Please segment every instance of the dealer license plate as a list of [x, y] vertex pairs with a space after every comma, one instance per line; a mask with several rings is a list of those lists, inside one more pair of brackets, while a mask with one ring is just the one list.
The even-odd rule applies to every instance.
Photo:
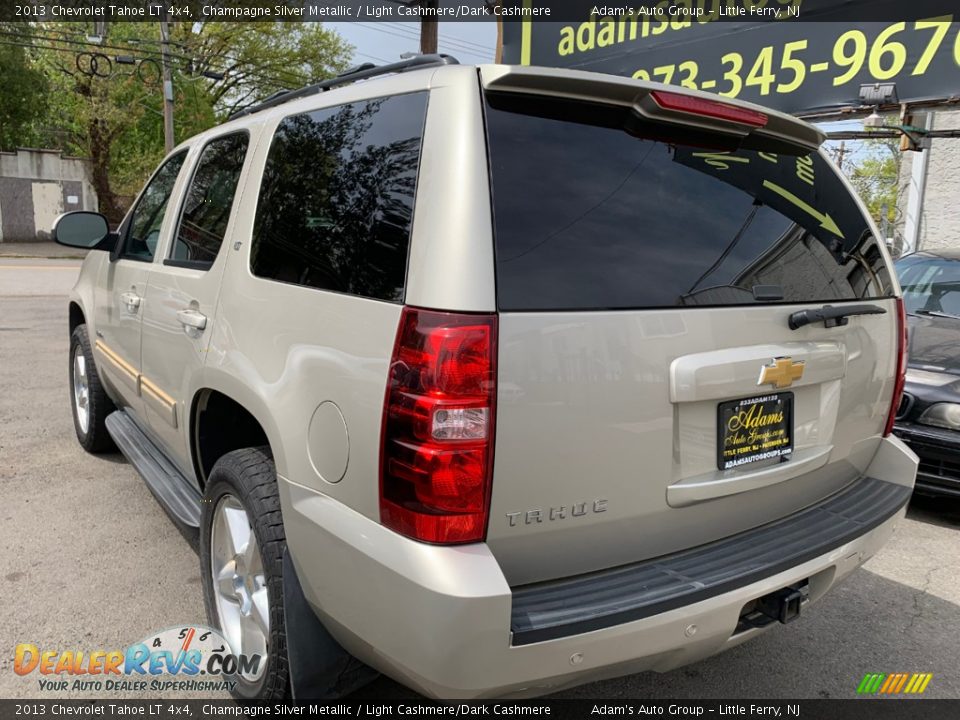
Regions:
[[725, 470], [736, 468], [750, 463], [777, 458], [788, 460], [793, 448], [793, 392], [785, 392], [720, 403], [718, 407], [718, 469]]

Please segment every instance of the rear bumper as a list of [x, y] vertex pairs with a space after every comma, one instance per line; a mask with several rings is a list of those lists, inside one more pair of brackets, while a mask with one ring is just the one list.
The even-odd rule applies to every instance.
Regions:
[[[735, 631], [745, 603], [803, 580], [809, 580], [809, 600], [815, 600], [875, 553], [890, 536], [908, 501], [917, 459], [897, 440], [884, 440], [873, 464], [881, 479], [866, 480], [891, 501], [878, 504], [872, 518], [860, 517], [860, 530], [837, 537], [833, 547], [817, 546], [814, 556], [760, 568], [732, 588], [728, 582], [707, 598], [691, 592], [667, 609], [656, 608], [656, 613], [575, 634], [518, 644], [510, 626], [517, 621], [514, 606], [523, 590], [511, 590], [486, 544], [442, 548], [407, 540], [328, 498], [296, 484], [280, 480], [287, 538], [306, 598], [337, 640], [356, 657], [425, 694], [447, 698], [466, 698], [535, 695], [602, 678], [649, 670], [664, 671], [696, 661], [746, 640], [762, 630]], [[687, 559], [719, 543], [686, 552]], [[582, 596], [572, 595], [569, 601], [582, 604]]]
[[589, 575], [513, 589], [512, 644], [523, 645], [609, 627], [696, 603], [790, 570], [810, 560], [819, 558], [878, 527], [903, 508], [911, 496], [908, 488], [865, 477], [827, 499], [779, 521], [693, 549]]
[[960, 432], [909, 423], [898, 423], [893, 430], [919, 458], [916, 485], [917, 490], [923, 493], [960, 497]]

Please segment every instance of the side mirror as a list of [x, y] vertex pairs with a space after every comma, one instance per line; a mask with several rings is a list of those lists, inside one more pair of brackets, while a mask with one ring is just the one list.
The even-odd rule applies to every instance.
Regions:
[[60, 215], [54, 222], [52, 230], [52, 237], [55, 242], [65, 246], [86, 249], [110, 250], [116, 240], [116, 235], [110, 233], [107, 219], [101, 214], [88, 211], [77, 211]]

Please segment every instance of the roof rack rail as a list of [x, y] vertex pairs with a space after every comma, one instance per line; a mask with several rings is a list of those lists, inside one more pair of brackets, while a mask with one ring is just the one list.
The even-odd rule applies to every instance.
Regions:
[[259, 112], [296, 99], [327, 91], [336, 87], [349, 84], [361, 80], [388, 74], [435, 66], [460, 64], [455, 57], [445, 54], [424, 54], [407, 58], [395, 63], [377, 66], [372, 63], [364, 63], [348, 69], [334, 77], [305, 87], [298, 90], [279, 90], [258, 104], [230, 115], [228, 120], [232, 120]]

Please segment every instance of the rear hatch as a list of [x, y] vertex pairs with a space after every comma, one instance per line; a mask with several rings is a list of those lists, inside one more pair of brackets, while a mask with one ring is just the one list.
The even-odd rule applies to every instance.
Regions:
[[[588, 80], [536, 82], [529, 75], [513, 84], [503, 77], [485, 78], [486, 118], [494, 215], [499, 338], [495, 463], [487, 541], [513, 586], [585, 573], [701, 545], [785, 517], [841, 489], [861, 474], [876, 451], [887, 418], [896, 369], [897, 330], [895, 285], [862, 207], [816, 145], [820, 137], [810, 127], [779, 115], [703, 119], [710, 105], [678, 103], [701, 114], [659, 112], [672, 98], [650, 104], [651, 86], [590, 84]], [[840, 324], [813, 322], [791, 330], [789, 318], [798, 311], [867, 303], [886, 313], [851, 316]]]

